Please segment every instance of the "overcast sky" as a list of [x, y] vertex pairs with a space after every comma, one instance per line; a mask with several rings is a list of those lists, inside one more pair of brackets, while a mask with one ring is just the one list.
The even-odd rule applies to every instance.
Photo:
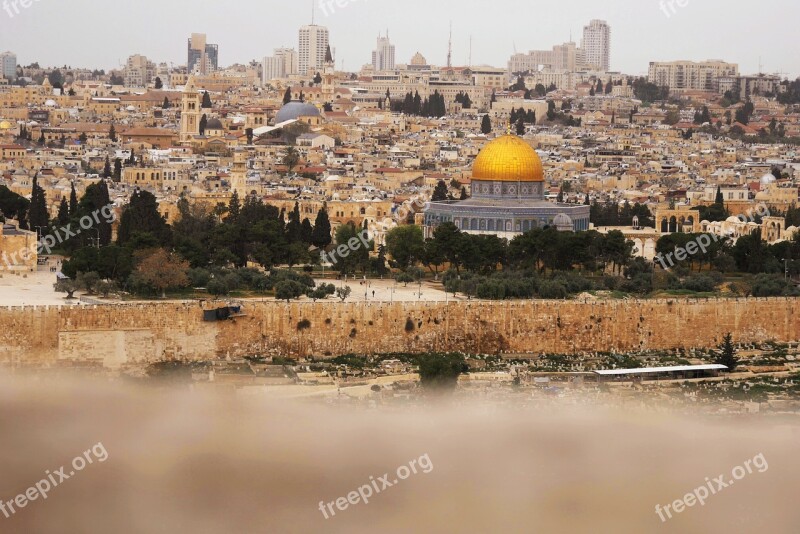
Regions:
[[[453, 64], [468, 64], [470, 35], [473, 41], [472, 63], [505, 67], [512, 50], [546, 49], [568, 40], [571, 32], [579, 44], [583, 26], [594, 18], [607, 20], [612, 28], [612, 69], [632, 74], [645, 74], [650, 60], [721, 59], [738, 63], [743, 74], [757, 73], [760, 60], [766, 73], [782, 72], [795, 79], [800, 73], [799, 35], [800, 7], [798, 0], [761, 0], [755, 4], [717, 0], [684, 0], [686, 7], [675, 6], [668, 17], [660, 7], [660, 0], [575, 0], [547, 1], [525, 0], [325, 0], [327, 15], [317, 0], [317, 23], [329, 27], [338, 67], [353, 71], [370, 62], [377, 34], [387, 30], [397, 49], [397, 63], [407, 63], [418, 50], [433, 64], [446, 62], [449, 20], [453, 22]], [[130, 55], [140, 53], [157, 62], [186, 63], [186, 40], [192, 32], [207, 33], [209, 41], [220, 45], [220, 64], [225, 65], [262, 58], [278, 46], [297, 46], [297, 28], [311, 22], [311, 0], [37, 0], [12, 17], [0, 8], [0, 50], [16, 51], [20, 64], [65, 65], [108, 69], [116, 67]]]

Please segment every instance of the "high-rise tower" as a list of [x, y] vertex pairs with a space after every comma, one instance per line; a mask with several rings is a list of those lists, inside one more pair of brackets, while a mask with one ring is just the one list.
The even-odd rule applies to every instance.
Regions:
[[595, 69], [606, 72], [610, 71], [611, 67], [610, 59], [611, 53], [611, 29], [607, 22], [602, 20], [592, 20], [589, 25], [584, 27], [582, 49], [584, 62]]
[[316, 25], [302, 26], [299, 31], [299, 56], [298, 60], [299, 74], [302, 76], [313, 76], [316, 72], [321, 72], [325, 64], [325, 56], [329, 43], [329, 30], [325, 27]]

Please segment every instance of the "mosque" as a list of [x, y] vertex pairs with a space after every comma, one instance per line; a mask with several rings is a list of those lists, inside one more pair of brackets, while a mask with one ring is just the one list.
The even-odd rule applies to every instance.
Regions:
[[432, 237], [434, 229], [444, 222], [452, 222], [462, 231], [472, 234], [492, 234], [509, 239], [536, 228], [555, 227], [560, 231], [587, 231], [590, 224], [590, 206], [570, 204], [558, 204], [544, 200], [545, 179], [541, 159], [533, 148], [520, 137], [509, 134], [493, 140], [484, 147], [474, 161], [471, 188], [471, 198], [463, 201], [430, 202], [425, 211], [424, 224], [426, 237]]

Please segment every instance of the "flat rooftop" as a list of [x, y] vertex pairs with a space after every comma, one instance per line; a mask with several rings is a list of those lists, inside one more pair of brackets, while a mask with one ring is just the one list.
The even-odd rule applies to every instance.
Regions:
[[634, 369], [602, 370], [598, 370], [594, 371], [595, 374], [603, 376], [632, 375], [641, 374], [651, 374], [677, 372], [702, 371], [719, 371], [728, 370], [727, 366], [715, 364], [706, 364], [704, 365], [682, 366], [658, 367], [654, 367]]

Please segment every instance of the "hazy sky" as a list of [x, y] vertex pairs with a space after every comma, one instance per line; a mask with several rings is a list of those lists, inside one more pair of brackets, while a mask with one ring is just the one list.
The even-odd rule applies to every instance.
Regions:
[[[317, 0], [317, 23], [329, 27], [339, 69], [356, 70], [369, 61], [378, 33], [387, 31], [397, 48], [397, 63], [406, 63], [419, 50], [431, 63], [442, 64], [446, 61], [449, 20], [453, 22], [453, 63], [459, 65], [468, 63], [470, 35], [473, 39], [472, 63], [505, 66], [516, 45], [518, 51], [547, 48], [568, 40], [571, 32], [579, 44], [583, 26], [594, 18], [606, 19], [612, 27], [612, 69], [632, 74], [646, 73], [650, 60], [721, 59], [739, 63], [742, 73], [757, 73], [760, 57], [766, 72], [783, 72], [793, 78], [800, 75], [798, 23], [800, 16], [799, 0], [764, 0], [748, 4], [719, 0], [684, 0], [686, 7], [675, 6], [669, 17], [661, 9], [659, 0], [568, 0], [554, 1], [510, 0], [322, 0]], [[140, 52], [155, 61], [186, 63], [186, 41], [191, 32], [207, 33], [209, 42], [220, 44], [220, 64], [225, 65], [262, 58], [278, 46], [297, 46], [297, 28], [311, 22], [311, 0], [36, 0], [11, 18], [0, 1], [0, 50], [16, 51], [21, 65], [37, 60], [43, 65], [66, 65], [108, 69], [116, 67], [130, 55]]]

